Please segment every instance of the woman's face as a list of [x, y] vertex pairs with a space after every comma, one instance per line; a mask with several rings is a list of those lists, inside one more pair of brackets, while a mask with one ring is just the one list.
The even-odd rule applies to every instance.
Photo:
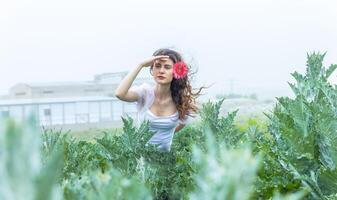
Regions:
[[152, 70], [153, 73], [152, 73], [155, 80], [158, 84], [168, 84], [172, 82], [173, 78], [173, 66], [174, 62], [169, 58], [163, 58], [165, 59], [157, 60], [155, 61]]

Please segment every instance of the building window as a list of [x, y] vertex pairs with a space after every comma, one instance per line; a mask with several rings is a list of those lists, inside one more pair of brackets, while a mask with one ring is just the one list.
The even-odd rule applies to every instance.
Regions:
[[26, 92], [17, 92], [16, 91], [15, 96], [22, 96], [26, 95]]
[[60, 103], [56, 103], [58, 104], [51, 104], [51, 109], [50, 107], [51, 111], [51, 120], [53, 125], [56, 125], [63, 124], [63, 105]]
[[9, 111], [1, 111], [1, 115], [0, 116], [5, 118], [9, 117]]
[[24, 108], [24, 118], [28, 118], [32, 115], [36, 117], [38, 117], [38, 109], [37, 105], [25, 105]]
[[123, 103], [120, 101], [113, 101], [112, 106], [114, 107], [112, 108], [113, 112], [112, 115], [114, 120], [121, 120], [121, 116], [123, 115]]
[[38, 109], [39, 115], [40, 125], [44, 126], [48, 126], [51, 125], [51, 114], [50, 105], [46, 104], [40, 104], [39, 106], [38, 104]]
[[76, 122], [75, 112], [76, 108], [76, 104], [74, 103], [65, 103], [64, 106], [64, 113], [65, 119], [64, 119], [66, 124], [75, 124]]
[[101, 119], [99, 120], [104, 121], [111, 121], [112, 119], [111, 106], [111, 102], [109, 101], [102, 101], [104, 102], [100, 102], [100, 107]]
[[49, 108], [45, 109], [44, 110], [44, 115], [47, 116], [51, 116], [51, 109]]
[[44, 93], [42, 94], [51, 94], [55, 92], [51, 90], [46, 90], [42, 92]]
[[93, 123], [99, 122], [100, 118], [99, 102], [89, 102], [89, 122], [91, 123], [95, 122]]
[[16, 120], [21, 121], [23, 118], [23, 107], [21, 106], [10, 106], [9, 109], [9, 115], [10, 117], [15, 119]]
[[101, 92], [104, 90], [102, 89], [97, 88], [93, 88], [91, 89], [84, 89], [84, 92]]

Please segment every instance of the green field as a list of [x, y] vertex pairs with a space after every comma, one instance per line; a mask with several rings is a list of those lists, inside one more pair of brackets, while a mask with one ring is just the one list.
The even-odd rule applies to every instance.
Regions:
[[[279, 97], [275, 104], [264, 106], [254, 111], [226, 110], [230, 102], [223, 99], [217, 101], [204, 103], [200, 111], [200, 118], [175, 134], [171, 152], [160, 152], [153, 146], [146, 146], [147, 142], [152, 135], [146, 122], [139, 127], [134, 126], [132, 118], [123, 118], [123, 129], [90, 130], [82, 132], [65, 132], [54, 130], [40, 130], [33, 118], [21, 124], [8, 119], [1, 120], [0, 129], [0, 199], [173, 199], [233, 199], [237, 200], [254, 199], [337, 199], [337, 86], [329, 83], [328, 79], [337, 67], [335, 64], [325, 68], [322, 64], [324, 55], [313, 53], [308, 56], [306, 74], [293, 73], [294, 83], [289, 84], [294, 93], [294, 98]], [[246, 102], [249, 109], [257, 103]]]

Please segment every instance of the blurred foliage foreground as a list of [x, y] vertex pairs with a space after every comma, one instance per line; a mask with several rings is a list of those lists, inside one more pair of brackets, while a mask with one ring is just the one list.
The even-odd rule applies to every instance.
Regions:
[[122, 133], [117, 134], [113, 131], [105, 132], [104, 137], [86, 141], [77, 140], [61, 131], [48, 130], [42, 131], [36, 127], [33, 118], [21, 124], [8, 119], [1, 120], [0, 129], [0, 199], [12, 200], [21, 199], [29, 200], [34, 199], [153, 199], [235, 199], [239, 200], [252, 199], [337, 199], [337, 93], [336, 86], [329, 83], [328, 78], [336, 68], [336, 64], [324, 69], [322, 63], [324, 55], [313, 53], [308, 56], [306, 73], [302, 75], [296, 72], [292, 74], [296, 82], [289, 84], [294, 93], [295, 98], [281, 97], [271, 113], [267, 114], [268, 122], [267, 128], [260, 128], [259, 123], [255, 122], [243, 130], [238, 128], [233, 123], [237, 111], [230, 113], [225, 117], [220, 117], [219, 112], [223, 99], [214, 103], [210, 102], [203, 104], [200, 114], [201, 120], [187, 126], [175, 135], [171, 153], [157, 152], [155, 147], [145, 145], [152, 134], [148, 128], [148, 122], [144, 122], [141, 126], [135, 127], [131, 118], [123, 118], [124, 126]]

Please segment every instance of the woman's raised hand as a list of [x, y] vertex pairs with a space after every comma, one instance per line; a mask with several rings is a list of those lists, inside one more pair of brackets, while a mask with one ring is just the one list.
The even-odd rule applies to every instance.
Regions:
[[152, 66], [155, 61], [157, 60], [166, 59], [164, 58], [169, 58], [169, 56], [164, 55], [161, 55], [157, 56], [153, 56], [150, 58], [140, 63], [142, 64], [139, 64], [143, 67], [148, 67]]

